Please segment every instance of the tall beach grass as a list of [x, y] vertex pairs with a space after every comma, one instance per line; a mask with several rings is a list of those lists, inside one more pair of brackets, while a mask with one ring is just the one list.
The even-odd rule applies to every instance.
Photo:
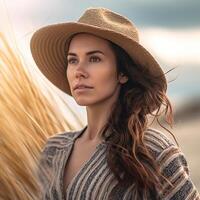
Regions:
[[[36, 171], [38, 159], [41, 151], [48, 137], [58, 132], [73, 129], [70, 123], [56, 107], [56, 103], [55, 100], [51, 94], [47, 97], [28, 71], [21, 58], [18, 52], [14, 51], [9, 45], [4, 35], [0, 32], [0, 199], [9, 200], [38, 200], [41, 191], [36, 177]], [[78, 120], [78, 116], [74, 117]]]

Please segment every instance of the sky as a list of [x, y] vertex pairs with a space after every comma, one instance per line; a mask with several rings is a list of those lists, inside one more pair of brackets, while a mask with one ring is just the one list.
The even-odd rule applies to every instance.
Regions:
[[139, 31], [140, 43], [148, 50], [149, 50], [159, 63], [165, 72], [174, 67], [176, 69], [167, 75], [168, 85], [168, 95], [173, 101], [178, 103], [196, 96], [200, 96], [200, 55], [200, 1], [198, 0], [142, 0], [98, 0], [94, 1], [90, 0], [40, 0], [0, 0], [0, 10], [4, 17], [0, 19], [0, 31], [2, 31], [10, 38], [14, 37], [21, 52], [31, 66], [35, 65], [32, 59], [29, 47], [30, 39], [34, 31], [43, 26], [54, 23], [60, 23], [77, 20], [82, 14], [87, 7], [105, 7], [125, 16], [129, 18], [137, 27]]

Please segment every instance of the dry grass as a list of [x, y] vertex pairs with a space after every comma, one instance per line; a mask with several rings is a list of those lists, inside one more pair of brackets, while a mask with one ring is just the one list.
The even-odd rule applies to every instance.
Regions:
[[47, 138], [51, 135], [64, 130], [70, 130], [72, 128], [68, 122], [59, 111], [55, 108], [56, 103], [53, 98], [50, 99], [46, 97], [29, 73], [23, 64], [19, 55], [10, 48], [4, 36], [0, 32], [0, 115], [0, 186], [0, 199], [13, 200], [39, 200], [40, 190], [36, 177], [36, 169], [38, 157]]

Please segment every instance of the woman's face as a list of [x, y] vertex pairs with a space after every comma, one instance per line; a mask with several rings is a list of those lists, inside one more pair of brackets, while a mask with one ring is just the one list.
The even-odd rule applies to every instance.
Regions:
[[[120, 83], [124, 82], [124, 77], [117, 78], [116, 60], [113, 52], [110, 46], [109, 47], [109, 42], [105, 40], [90, 34], [82, 33], [73, 37], [70, 43], [69, 50], [67, 54], [68, 67], [66, 72], [70, 87], [72, 95], [77, 103], [80, 105], [87, 106], [96, 104], [107, 100], [110, 98], [117, 98], [120, 87]], [[73, 90], [76, 84], [83, 84], [88, 86], [91, 88], [85, 88]]]

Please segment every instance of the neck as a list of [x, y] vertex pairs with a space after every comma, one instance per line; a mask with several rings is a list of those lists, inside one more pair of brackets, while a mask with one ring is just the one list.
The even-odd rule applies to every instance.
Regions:
[[86, 107], [88, 124], [87, 127], [86, 131], [85, 129], [85, 134], [83, 134], [83, 139], [89, 141], [98, 141], [103, 139], [101, 135], [102, 133], [102, 129], [107, 122], [109, 117], [112, 110], [112, 107], [115, 102], [116, 96], [114, 95], [113, 94], [112, 98], [107, 99], [107, 100], [94, 105], [91, 105]]

